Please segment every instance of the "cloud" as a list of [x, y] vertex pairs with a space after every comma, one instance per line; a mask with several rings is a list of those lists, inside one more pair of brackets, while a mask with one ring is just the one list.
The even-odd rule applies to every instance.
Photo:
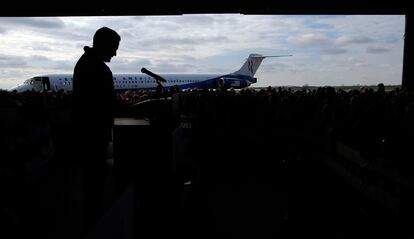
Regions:
[[196, 68], [196, 66], [192, 64], [186, 63], [188, 64], [177, 63], [165, 62], [161, 62], [154, 66], [153, 71], [159, 72], [162, 73], [177, 73], [194, 72]]
[[64, 22], [59, 18], [48, 18], [28, 17], [3, 17], [5, 18], [0, 18], [0, 24], [4, 25], [15, 26], [23, 26], [33, 28], [41, 28], [46, 29], [57, 28], [61, 28], [65, 26]]
[[47, 62], [51, 61], [50, 59], [44, 56], [40, 55], [33, 55], [29, 57], [30, 61], [35, 62], [45, 61]]
[[379, 54], [384, 53], [392, 51], [391, 50], [387, 48], [379, 46], [369, 46], [366, 48], [366, 52], [368, 53], [375, 54]]
[[20, 72], [24, 70], [34, 70], [41, 71], [42, 74], [51, 73], [56, 70], [58, 73], [72, 71], [75, 63], [67, 60], [54, 60], [44, 56], [40, 55], [31, 55], [26, 57], [22, 56], [6, 55], [0, 53], [0, 67], [4, 70], [6, 69], [15, 71]]
[[404, 25], [405, 19], [404, 15], [342, 15], [340, 16], [335, 16], [327, 18], [319, 17], [319, 23], [324, 23], [332, 25], [339, 36], [363, 36], [371, 38], [376, 40], [386, 38], [390, 36], [394, 36], [398, 33], [404, 33]]
[[329, 42], [328, 38], [324, 35], [323, 34], [307, 33], [309, 34], [305, 34], [293, 37], [288, 37], [287, 41], [292, 45], [298, 47], [304, 48], [309, 47], [321, 47], [327, 45]]
[[40, 44], [38, 45], [33, 45], [31, 48], [32, 50], [37, 51], [53, 51], [53, 49], [49, 46], [45, 44]]
[[112, 59], [111, 68], [113, 72], [122, 73], [140, 73], [141, 68], [144, 67], [148, 67], [152, 66], [151, 62], [149, 60], [145, 59], [129, 59], [121, 57]]
[[219, 43], [228, 42], [229, 40], [230, 39], [225, 36], [206, 36], [202, 37], [162, 37], [155, 39], [143, 41], [140, 44], [144, 46], [148, 46], [167, 45], [201, 45], [211, 43]]
[[341, 36], [336, 39], [336, 43], [340, 45], [344, 45], [359, 44], [364, 44], [373, 42], [375, 41], [371, 38], [361, 35], [345, 35]]
[[327, 49], [323, 49], [322, 48], [321, 53], [326, 54], [332, 55], [343, 54], [348, 52], [348, 50], [343, 48], [325, 48]]
[[285, 71], [289, 69], [291, 69], [291, 65], [286, 63], [278, 62], [274, 62], [271, 64], [263, 64], [261, 67], [261, 72], [265, 73], [268, 72], [281, 71]]
[[[83, 54], [83, 46], [92, 44], [92, 38], [95, 30], [103, 26], [110, 27], [120, 33], [122, 38], [118, 53], [109, 65], [114, 73], [139, 72], [142, 66], [157, 73], [179, 72], [186, 73], [231, 72], [238, 69], [248, 54], [254, 52], [265, 54], [293, 54], [293, 57], [278, 59], [266, 59], [257, 74], [259, 80], [257, 86], [274, 77], [289, 83], [302, 85], [306, 82], [311, 85], [315, 82], [347, 84], [347, 79], [377, 79], [381, 77], [384, 82], [388, 76], [394, 82], [401, 70], [404, 26], [404, 16], [345, 16], [320, 16], [213, 14], [199, 15], [165, 16], [76, 17], [50, 17], [0, 18], [0, 89], [3, 79], [24, 79], [37, 74], [60, 73], [64, 71], [71, 72], [77, 59]], [[361, 64], [355, 61], [347, 62], [348, 57], [365, 60]], [[384, 63], [394, 67], [391, 74], [391, 67], [386, 69], [378, 67]], [[348, 71], [357, 66], [360, 71]]]
[[24, 58], [24, 57], [9, 55], [0, 54], [0, 67], [5, 68], [15, 68], [22, 67], [27, 65], [27, 63]]

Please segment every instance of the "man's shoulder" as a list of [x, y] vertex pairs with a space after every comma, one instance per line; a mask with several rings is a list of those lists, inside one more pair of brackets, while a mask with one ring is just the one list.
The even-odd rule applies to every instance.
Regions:
[[88, 63], [89, 60], [91, 60], [87, 58], [89, 58], [86, 53], [83, 53], [79, 59], [77, 61], [75, 65], [75, 67], [79, 67], [81, 65]]
[[97, 58], [93, 56], [89, 53], [86, 52], [82, 54], [82, 55], [78, 60], [75, 65], [75, 69], [78, 68], [94, 68], [99, 67], [101, 63], [97, 60]]

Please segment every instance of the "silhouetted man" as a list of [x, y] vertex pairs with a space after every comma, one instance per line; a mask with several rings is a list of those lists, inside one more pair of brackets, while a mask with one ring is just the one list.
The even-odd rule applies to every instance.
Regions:
[[103, 27], [97, 30], [93, 38], [93, 47], [84, 46], [84, 53], [78, 61], [74, 69], [73, 80], [73, 120], [74, 124], [76, 161], [83, 171], [84, 204], [85, 208], [86, 229], [89, 230], [102, 214], [103, 194], [105, 180], [107, 149], [112, 136], [114, 103], [116, 99], [114, 91], [112, 72], [105, 63], [110, 61], [113, 56], [116, 56], [116, 52], [119, 46], [120, 36], [113, 30], [106, 27]]

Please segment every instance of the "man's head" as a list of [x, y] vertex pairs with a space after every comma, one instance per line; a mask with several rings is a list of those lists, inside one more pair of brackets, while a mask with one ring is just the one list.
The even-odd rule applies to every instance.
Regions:
[[113, 30], [109, 28], [105, 27], [101, 27], [103, 28], [98, 29], [94, 35], [93, 40], [93, 47], [97, 52], [101, 59], [106, 62], [110, 62], [111, 58], [114, 56], [116, 56], [116, 52], [119, 46], [119, 43], [121, 39], [119, 35]]

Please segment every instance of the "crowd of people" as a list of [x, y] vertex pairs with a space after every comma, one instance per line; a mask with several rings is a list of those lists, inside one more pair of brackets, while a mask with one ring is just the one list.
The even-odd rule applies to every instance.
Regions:
[[[171, 97], [175, 94], [179, 96], [179, 115], [190, 115], [196, 123], [208, 127], [216, 127], [226, 129], [241, 129], [256, 127], [260, 131], [267, 132], [269, 137], [273, 138], [278, 136], [278, 132], [273, 132], [279, 128], [292, 128], [294, 134], [299, 133], [304, 134], [318, 130], [325, 130], [333, 139], [338, 140], [360, 151], [365, 157], [386, 157], [402, 167], [411, 162], [403, 157], [409, 151], [413, 141], [414, 96], [412, 92], [399, 89], [385, 90], [381, 83], [377, 89], [369, 88], [348, 91], [331, 87], [322, 87], [315, 89], [294, 90], [280, 87], [276, 88], [270, 86], [266, 89], [216, 90], [211, 89], [167, 90], [160, 92], [146, 90], [117, 92], [117, 101], [116, 112], [124, 111], [130, 106], [149, 99]], [[41, 125], [55, 124], [50, 120], [54, 112], [61, 109], [70, 109], [71, 99], [71, 93], [61, 91], [57, 92], [27, 92], [20, 94], [14, 92], [0, 91], [3, 118], [1, 126], [5, 132], [2, 136], [2, 148], [15, 141], [9, 139], [18, 132], [25, 131], [17, 124], [32, 124], [36, 122]]]
[[[304, 137], [311, 138], [323, 132], [328, 132], [330, 139], [340, 141], [361, 152], [363, 156], [370, 158], [386, 158], [402, 169], [412, 163], [403, 156], [408, 154], [413, 143], [412, 135], [413, 131], [413, 115], [414, 99], [413, 93], [397, 88], [386, 91], [382, 83], [376, 88], [363, 88], [359, 90], [350, 90], [336, 89], [332, 87], [322, 87], [311, 90], [307, 89], [294, 91], [288, 88], [270, 88], [258, 90], [249, 89], [221, 91], [203, 90], [188, 91], [182, 94], [182, 112], [193, 113], [201, 122], [205, 121], [210, 125], [217, 121], [217, 126], [229, 129], [235, 128], [242, 129], [255, 125], [264, 131], [291, 129], [293, 134], [300, 134]], [[278, 137], [278, 132], [274, 131], [267, 136], [271, 138]]]
[[[293, 90], [289, 88], [271, 87], [264, 89], [202, 89], [180, 90], [176, 88], [168, 90], [152, 91], [130, 91], [118, 92], [115, 113], [124, 112], [130, 106], [143, 101], [156, 98], [173, 99], [171, 104], [179, 104], [174, 106], [175, 114], [185, 116], [192, 124], [193, 134], [192, 151], [194, 160], [201, 165], [203, 170], [214, 170], [214, 175], [224, 175], [235, 166], [236, 161], [252, 170], [257, 166], [259, 177], [266, 177], [266, 169], [269, 175], [273, 163], [271, 157], [277, 151], [289, 158], [299, 158], [312, 153], [316, 150], [327, 151], [332, 150], [333, 142], [340, 141], [359, 151], [363, 156], [372, 161], [379, 160], [386, 161], [388, 166], [405, 172], [411, 170], [414, 166], [409, 157], [413, 145], [414, 125], [414, 93], [398, 88], [387, 90], [380, 83], [377, 88], [365, 88], [348, 91], [331, 87], [320, 87], [316, 89], [307, 89]], [[12, 228], [20, 223], [30, 224], [34, 218], [24, 218], [23, 211], [29, 209], [31, 205], [21, 209], [25, 195], [32, 193], [31, 185], [42, 180], [42, 173], [58, 158], [55, 154], [61, 152], [63, 148], [69, 145], [65, 138], [70, 132], [71, 93], [60, 92], [29, 92], [21, 93], [0, 91], [0, 120], [1, 134], [0, 151], [1, 155], [0, 170], [1, 183], [4, 197], [1, 198], [1, 218]], [[246, 161], [255, 157], [255, 164]], [[204, 179], [210, 179], [204, 172]]]

